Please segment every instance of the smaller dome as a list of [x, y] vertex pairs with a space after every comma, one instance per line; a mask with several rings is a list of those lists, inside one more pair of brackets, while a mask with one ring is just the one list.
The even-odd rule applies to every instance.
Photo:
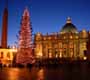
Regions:
[[41, 36], [42, 35], [39, 31], [36, 35], [37, 36]]
[[86, 33], [86, 30], [84, 29], [81, 31], [84, 33]]
[[70, 17], [68, 17], [66, 23], [61, 30], [62, 33], [72, 32], [73, 33], [77, 33], [78, 32], [76, 27], [73, 25]]

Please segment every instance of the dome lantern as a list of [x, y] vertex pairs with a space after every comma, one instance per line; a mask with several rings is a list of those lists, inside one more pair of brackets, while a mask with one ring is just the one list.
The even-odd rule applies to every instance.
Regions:
[[68, 17], [66, 23], [72, 23], [71, 19], [72, 18]]

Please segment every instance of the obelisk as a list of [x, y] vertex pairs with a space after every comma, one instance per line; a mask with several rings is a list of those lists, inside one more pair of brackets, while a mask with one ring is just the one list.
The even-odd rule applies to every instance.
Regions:
[[1, 42], [1, 47], [3, 48], [7, 48], [7, 37], [8, 25], [8, 11], [7, 7], [5, 7], [3, 16], [2, 29]]

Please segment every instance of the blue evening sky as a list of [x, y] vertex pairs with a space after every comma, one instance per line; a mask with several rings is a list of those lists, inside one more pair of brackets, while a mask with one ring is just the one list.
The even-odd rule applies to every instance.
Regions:
[[[76, 24], [76, 26], [78, 30], [79, 31], [83, 29], [90, 30], [90, 0], [8, 0], [8, 10], [9, 14], [8, 29], [8, 45], [11, 45], [15, 43], [15, 41], [17, 41], [16, 35], [18, 32], [20, 28], [20, 24], [22, 15], [25, 8], [27, 6], [29, 10], [32, 24], [33, 31], [33, 35], [34, 34], [38, 32], [42, 32], [40, 33], [46, 34], [47, 32], [50, 33], [55, 32], [59, 32], [64, 24], [66, 23], [66, 19], [69, 15], [72, 19], [72, 21], [75, 26]], [[5, 7], [5, 1], [7, 0], [0, 0], [0, 38], [1, 40], [1, 35], [2, 21], [3, 11]]]

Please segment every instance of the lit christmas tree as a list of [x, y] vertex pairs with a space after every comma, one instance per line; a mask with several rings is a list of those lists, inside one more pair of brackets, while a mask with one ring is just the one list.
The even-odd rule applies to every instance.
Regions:
[[24, 11], [21, 22], [21, 26], [19, 34], [19, 35], [18, 39], [19, 37], [18, 41], [19, 39], [18, 44], [18, 50], [16, 58], [16, 63], [19, 63], [25, 65], [34, 63], [35, 59], [34, 61], [33, 51], [32, 48], [33, 50], [32, 41], [32, 29], [30, 21], [30, 17], [28, 9], [26, 8]]

